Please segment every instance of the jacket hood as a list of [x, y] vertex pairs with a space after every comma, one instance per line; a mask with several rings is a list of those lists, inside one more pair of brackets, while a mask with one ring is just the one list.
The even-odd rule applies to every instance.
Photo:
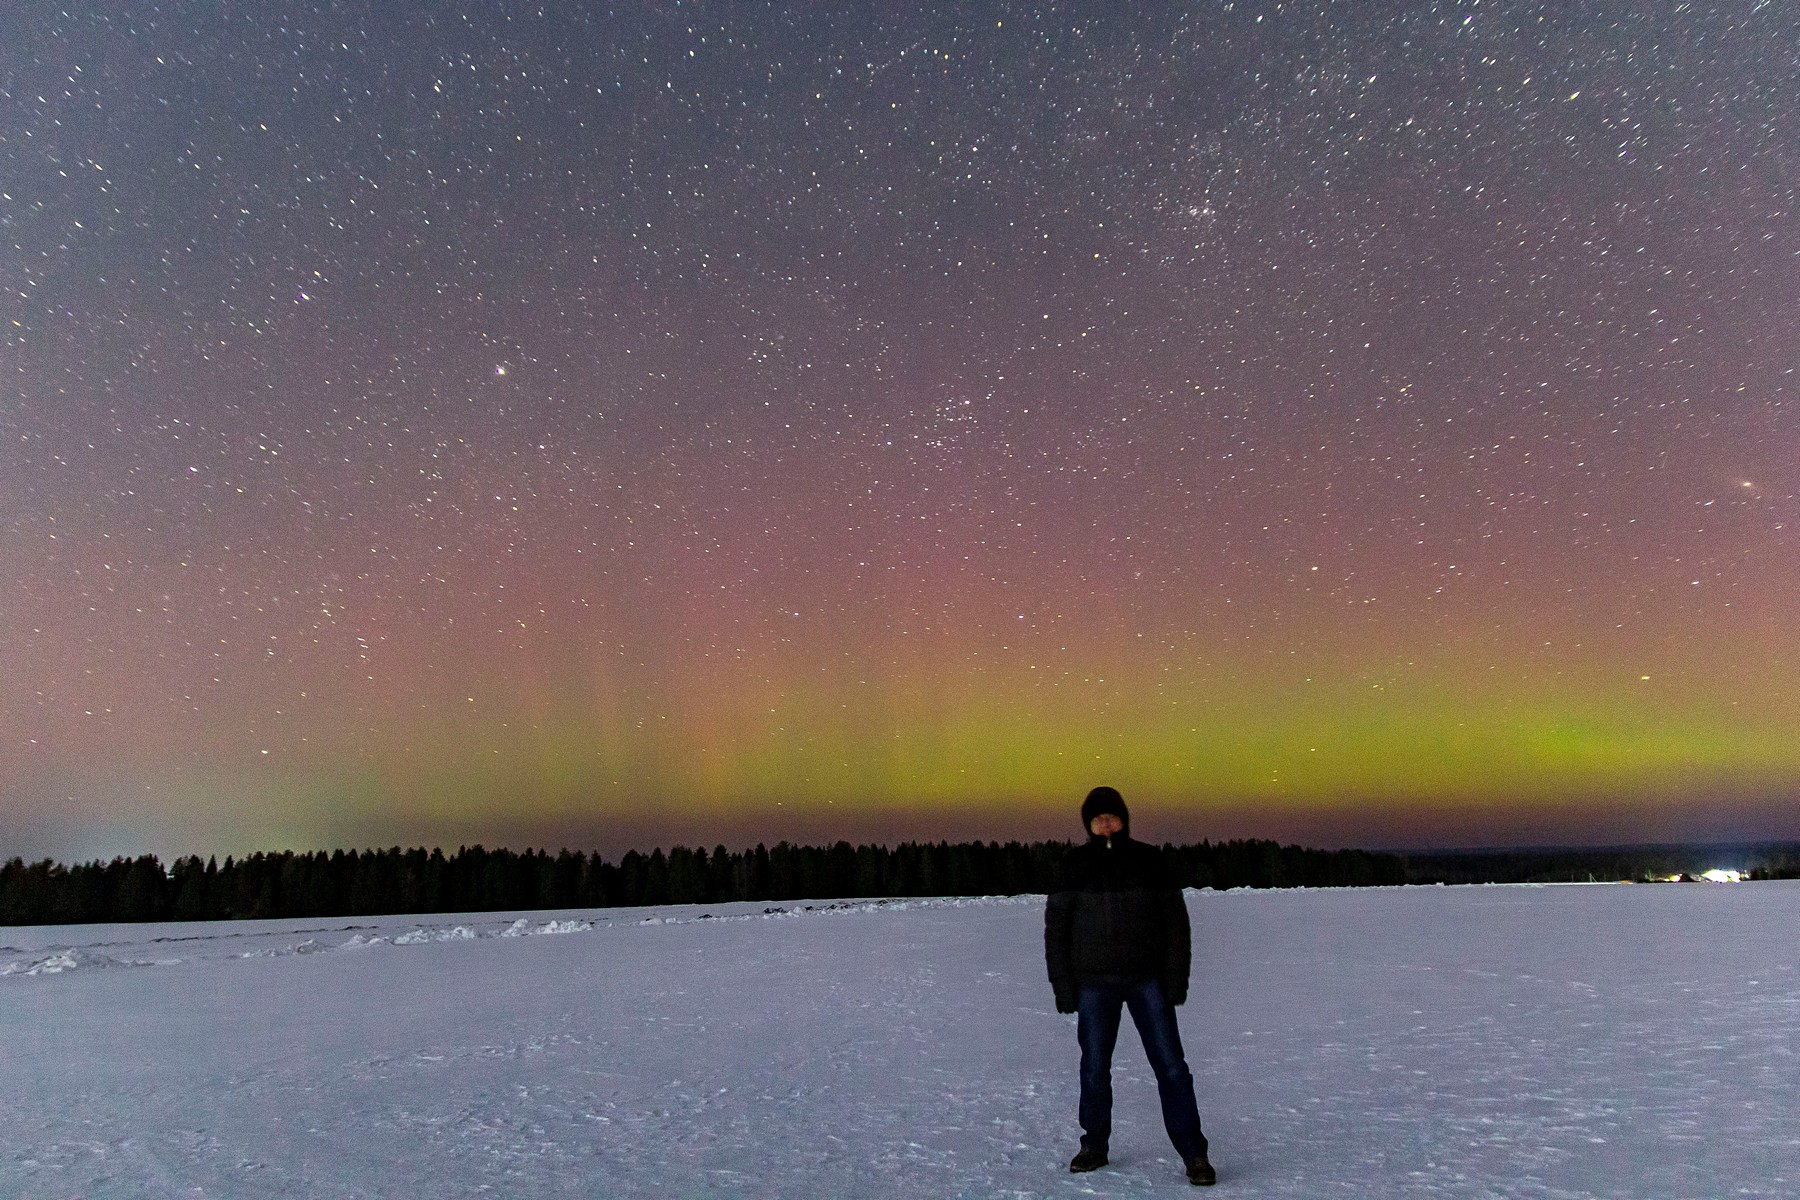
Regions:
[[1083, 832], [1091, 839], [1095, 838], [1091, 831], [1091, 823], [1095, 816], [1105, 813], [1116, 815], [1122, 824], [1121, 836], [1130, 837], [1130, 822], [1129, 813], [1121, 795], [1115, 788], [1100, 786], [1089, 792], [1082, 805], [1081, 810]]

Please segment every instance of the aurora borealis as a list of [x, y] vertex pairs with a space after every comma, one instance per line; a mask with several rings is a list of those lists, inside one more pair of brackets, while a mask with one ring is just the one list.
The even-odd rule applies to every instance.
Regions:
[[1800, 11], [1792, 4], [1317, 3], [892, 5], [142, 4], [120, 1], [0, 14], [0, 853], [75, 855], [402, 843], [601, 846], [834, 838], [1067, 836], [1088, 786], [1118, 785], [1160, 840], [1251, 835], [1373, 846], [1747, 838], [1800, 835], [1800, 411]]

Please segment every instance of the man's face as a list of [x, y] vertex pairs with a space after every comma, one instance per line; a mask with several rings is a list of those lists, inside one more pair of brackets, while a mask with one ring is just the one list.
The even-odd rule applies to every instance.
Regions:
[[1123, 821], [1116, 814], [1108, 813], [1102, 813], [1095, 816], [1090, 823], [1090, 830], [1095, 836], [1104, 837], [1110, 837], [1120, 832], [1123, 828]]

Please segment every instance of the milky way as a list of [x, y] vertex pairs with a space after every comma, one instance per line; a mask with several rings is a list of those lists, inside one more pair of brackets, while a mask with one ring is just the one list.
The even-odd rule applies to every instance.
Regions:
[[1788, 3], [1015, 5], [161, 5], [14, 8], [0, 26], [0, 853], [216, 850], [399, 841], [601, 845], [833, 837], [1066, 835], [1086, 787], [1114, 783], [1170, 841], [1250, 833], [1371, 844], [1770, 836], [1800, 831], [1800, 539], [1800, 10]]

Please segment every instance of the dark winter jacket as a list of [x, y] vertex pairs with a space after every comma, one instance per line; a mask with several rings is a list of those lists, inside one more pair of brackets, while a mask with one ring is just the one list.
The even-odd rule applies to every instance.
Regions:
[[1076, 994], [1081, 984], [1156, 979], [1173, 1005], [1186, 1001], [1191, 955], [1189, 918], [1182, 893], [1161, 850], [1120, 833], [1109, 839], [1093, 837], [1067, 854], [1056, 889], [1048, 898], [1045, 929], [1046, 964], [1059, 1011], [1074, 1012]]

